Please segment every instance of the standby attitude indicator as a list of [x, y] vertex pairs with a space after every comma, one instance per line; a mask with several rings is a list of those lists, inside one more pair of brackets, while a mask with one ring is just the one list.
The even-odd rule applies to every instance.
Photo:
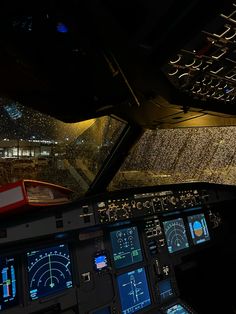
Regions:
[[207, 226], [206, 220], [204, 214], [195, 214], [197, 215], [190, 216], [188, 217], [188, 221], [192, 239], [194, 244], [197, 244], [210, 240], [210, 238]]
[[32, 300], [52, 294], [56, 293], [72, 286], [71, 262], [67, 245], [62, 244], [57, 246], [44, 248], [39, 250], [33, 251], [27, 253], [28, 263], [28, 275], [30, 290], [30, 296]]

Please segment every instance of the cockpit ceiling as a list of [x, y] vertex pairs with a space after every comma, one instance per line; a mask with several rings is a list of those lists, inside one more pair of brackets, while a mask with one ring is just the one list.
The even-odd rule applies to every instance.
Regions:
[[[121, 1], [102, 0], [94, 1], [41, 1], [33, 4], [28, 0], [6, 0], [0, 2], [0, 26], [1, 30], [0, 53], [0, 96], [7, 97], [66, 122], [76, 122], [112, 113], [149, 128], [160, 127], [164, 128], [195, 125], [203, 126], [214, 125], [235, 125], [236, 67], [236, 58], [234, 48], [236, 40], [235, 16], [236, 8], [232, 1], [217, 2], [194, 0], [175, 1], [171, 0], [162, 2], [153, 0]], [[211, 114], [212, 111], [223, 115]]]
[[[159, 96], [155, 98], [144, 103], [139, 107], [138, 106], [131, 108], [127, 106], [125, 110], [122, 112], [121, 116], [128, 120], [132, 120], [139, 124], [145, 128], [149, 129], [163, 128], [161, 129], [169, 128], [192, 127], [231, 126], [236, 126], [236, 116], [234, 115], [222, 113], [201, 109], [194, 107], [190, 107], [186, 108], [178, 106], [174, 104], [170, 104], [167, 100]], [[118, 111], [118, 116], [120, 113]]]

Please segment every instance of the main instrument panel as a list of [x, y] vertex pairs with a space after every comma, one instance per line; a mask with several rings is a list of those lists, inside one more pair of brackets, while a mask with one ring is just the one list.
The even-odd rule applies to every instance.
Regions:
[[12, 314], [17, 313], [48, 313], [121, 314], [140, 313], [187, 314], [196, 312], [184, 299], [179, 288], [178, 277], [175, 270], [188, 257], [205, 251], [216, 244], [221, 231], [222, 221], [219, 209], [224, 201], [234, 200], [234, 191], [221, 186], [196, 184], [191, 186], [174, 186], [167, 189], [163, 187], [155, 187], [138, 191], [131, 190], [94, 196], [83, 200], [79, 203], [57, 207], [42, 215], [33, 215], [29, 218], [22, 218], [13, 222], [7, 220], [1, 223], [0, 234], [0, 311]]

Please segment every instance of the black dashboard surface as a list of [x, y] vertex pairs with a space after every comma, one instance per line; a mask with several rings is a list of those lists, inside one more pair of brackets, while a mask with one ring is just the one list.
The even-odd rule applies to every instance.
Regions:
[[[234, 238], [232, 211], [235, 201], [235, 188], [215, 184], [194, 183], [178, 185], [135, 189], [97, 195], [69, 205], [57, 206], [44, 213], [32, 213], [26, 217], [5, 218], [1, 220], [0, 255], [1, 281], [0, 285], [1, 291], [0, 306], [3, 313], [92, 313], [96, 314], [119, 313], [127, 314], [132, 313], [207, 313], [211, 310], [221, 309], [228, 313], [233, 310], [232, 303], [224, 301], [227, 279], [218, 273], [220, 289], [215, 289], [213, 279], [216, 269], [226, 267], [227, 256], [231, 258], [230, 266], [233, 265], [231, 242]], [[210, 289], [221, 297], [219, 304], [206, 304], [206, 289]], [[235, 276], [233, 268], [230, 275]], [[227, 298], [232, 294], [228, 291]]]

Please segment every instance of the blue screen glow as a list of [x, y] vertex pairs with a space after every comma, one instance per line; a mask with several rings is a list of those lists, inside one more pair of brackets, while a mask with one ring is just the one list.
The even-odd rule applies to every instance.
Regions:
[[104, 254], [99, 254], [101, 255], [97, 255], [94, 257], [94, 261], [96, 270], [100, 271], [101, 270], [107, 269], [108, 265], [107, 260], [107, 256]]
[[66, 289], [72, 287], [72, 283], [71, 264], [69, 252], [67, 245], [63, 244], [57, 246], [44, 248], [39, 250], [32, 251], [27, 253], [28, 265], [28, 276], [30, 291], [30, 296], [32, 300], [49, 295], [53, 294]]
[[128, 272], [118, 276], [117, 279], [122, 310], [122, 314], [130, 314], [140, 310], [150, 305], [151, 301], [148, 286], [145, 270], [144, 268], [140, 268], [129, 272]]
[[160, 295], [161, 301], [164, 301], [168, 299], [174, 295], [171, 284], [170, 279], [167, 279], [163, 280], [158, 283]]
[[64, 23], [60, 22], [59, 22], [56, 27], [57, 31], [57, 32], [62, 33], [67, 33], [68, 32], [68, 28]]
[[189, 247], [188, 239], [187, 239], [185, 226], [182, 218], [178, 218], [176, 219], [170, 220], [163, 222], [164, 230], [167, 242], [168, 248], [169, 253], [173, 253], [175, 252]]
[[0, 311], [3, 310], [7, 309], [17, 304], [17, 296], [16, 277], [16, 270], [15, 259], [12, 257], [1, 257], [0, 255]]
[[210, 240], [210, 238], [207, 226], [206, 221], [204, 214], [196, 214], [198, 215], [193, 215], [188, 217], [188, 221], [192, 239], [194, 244], [197, 244]]
[[142, 261], [142, 254], [140, 246], [140, 243], [137, 230], [137, 227], [133, 226], [128, 228], [121, 229], [114, 231], [111, 232], [111, 241], [113, 253], [113, 257], [116, 269], [117, 268], [121, 268]]
[[172, 306], [165, 311], [166, 314], [190, 314], [190, 312], [185, 309], [181, 304], [176, 304]]

